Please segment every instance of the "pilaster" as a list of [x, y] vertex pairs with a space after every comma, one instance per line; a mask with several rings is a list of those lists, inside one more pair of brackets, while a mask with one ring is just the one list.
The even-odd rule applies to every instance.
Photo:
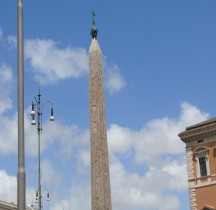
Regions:
[[190, 210], [197, 210], [196, 199], [195, 182], [194, 170], [193, 165], [193, 156], [192, 147], [187, 147], [186, 150], [187, 169], [188, 171], [188, 184], [190, 200]]

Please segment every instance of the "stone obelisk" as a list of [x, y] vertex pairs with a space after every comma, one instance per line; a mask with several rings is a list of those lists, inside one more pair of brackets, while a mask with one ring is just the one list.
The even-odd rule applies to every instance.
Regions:
[[95, 14], [96, 13], [92, 12], [93, 16], [93, 24], [91, 32], [92, 40], [89, 50], [89, 75], [90, 97], [90, 136], [91, 158], [91, 200], [92, 210], [112, 210], [111, 199], [110, 181], [108, 152], [107, 139], [106, 116], [105, 108], [104, 91], [103, 72], [102, 59], [102, 55], [97, 39], [97, 33], [98, 31], [95, 24]]

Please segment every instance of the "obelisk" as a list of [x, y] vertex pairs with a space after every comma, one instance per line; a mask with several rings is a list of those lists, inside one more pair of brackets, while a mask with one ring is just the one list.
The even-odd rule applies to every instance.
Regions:
[[93, 16], [93, 24], [91, 32], [92, 40], [89, 50], [89, 75], [90, 97], [90, 137], [91, 159], [91, 200], [92, 210], [112, 210], [111, 199], [110, 181], [108, 152], [107, 139], [106, 116], [104, 94], [103, 70], [102, 59], [102, 55], [97, 39], [97, 33], [98, 31], [95, 24], [95, 14], [96, 13], [92, 12]]

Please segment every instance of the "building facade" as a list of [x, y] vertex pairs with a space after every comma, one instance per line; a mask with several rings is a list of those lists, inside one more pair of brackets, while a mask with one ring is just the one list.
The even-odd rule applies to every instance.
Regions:
[[179, 136], [186, 145], [186, 156], [188, 176], [188, 184], [190, 200], [190, 210], [216, 210], [216, 118], [205, 121], [204, 122], [187, 127], [186, 130], [180, 133]]
[[[10, 203], [3, 201], [0, 200], [0, 210], [17, 210], [17, 205], [16, 205], [12, 202]], [[34, 210], [36, 209], [32, 206], [28, 208], [25, 209], [28, 210]]]

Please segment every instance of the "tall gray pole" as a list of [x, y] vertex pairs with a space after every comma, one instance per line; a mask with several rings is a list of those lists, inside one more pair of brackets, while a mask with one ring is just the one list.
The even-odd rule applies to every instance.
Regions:
[[17, 202], [18, 210], [25, 210], [26, 208], [26, 204], [25, 197], [26, 199], [25, 178], [25, 155], [24, 134], [24, 62], [23, 35], [23, 7], [22, 0], [18, 0], [17, 15], [17, 46], [18, 44], [17, 48], [18, 58], [17, 56], [18, 64], [18, 73], [17, 71], [18, 77], [18, 163], [17, 184]]

